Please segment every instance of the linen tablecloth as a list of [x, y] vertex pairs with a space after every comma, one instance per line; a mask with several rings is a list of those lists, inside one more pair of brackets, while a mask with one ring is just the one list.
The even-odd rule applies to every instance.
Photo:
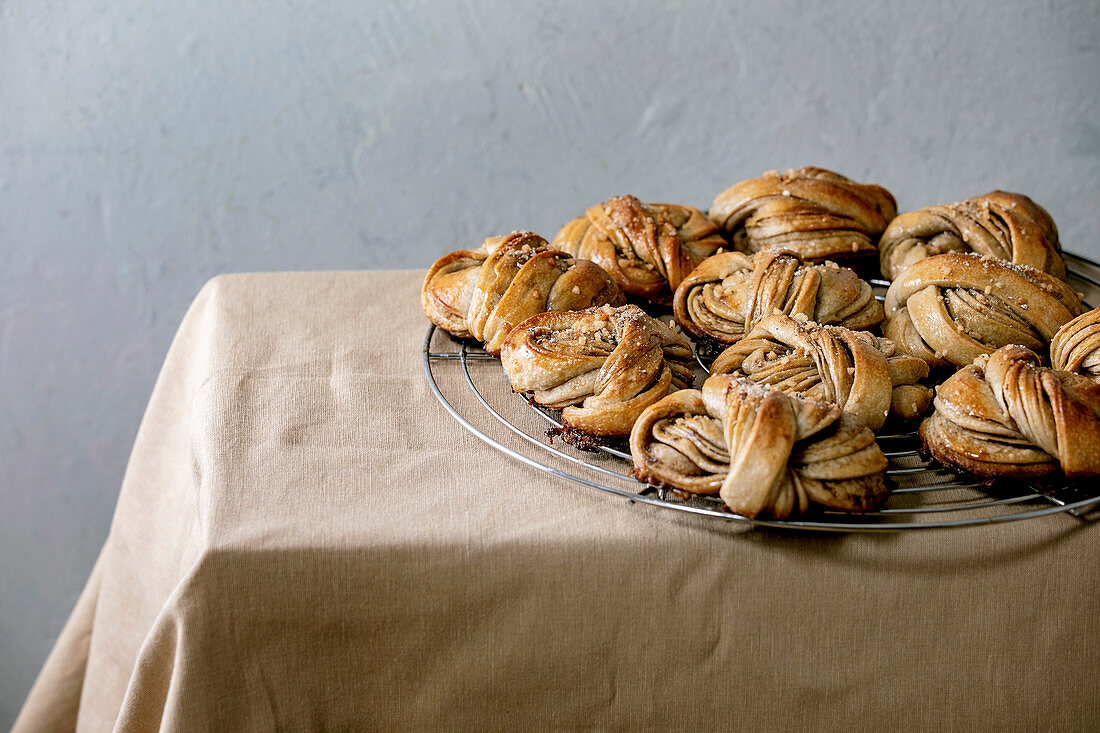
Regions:
[[973, 528], [880, 535], [820, 535], [754, 530], [642, 506], [547, 476], [498, 453], [460, 428], [430, 394], [420, 362], [426, 322], [419, 309], [420, 271], [223, 275], [203, 288], [174, 341], [139, 432], [109, 535], [90, 579], [16, 722], [15, 731], [228, 731], [465, 728], [748, 729], [1095, 730], [1100, 719], [1100, 527], [1067, 515]]

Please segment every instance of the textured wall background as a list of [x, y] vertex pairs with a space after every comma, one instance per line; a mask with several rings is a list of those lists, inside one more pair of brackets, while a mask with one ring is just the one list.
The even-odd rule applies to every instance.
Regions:
[[131, 442], [173, 330], [200, 284], [215, 273], [247, 270], [424, 267], [442, 252], [520, 227], [549, 236], [588, 205], [619, 192], [707, 207], [718, 190], [769, 169], [818, 164], [892, 189], [902, 211], [1002, 188], [1027, 193], [1053, 212], [1066, 248], [1100, 259], [1100, 44], [1100, 5], [1094, 0], [1050, 2], [801, 3], [576, 2], [560, 8], [547, 3], [246, 0], [179, 2], [0, 0], [0, 486], [0, 728], [9, 725], [78, 593], [106, 534]]

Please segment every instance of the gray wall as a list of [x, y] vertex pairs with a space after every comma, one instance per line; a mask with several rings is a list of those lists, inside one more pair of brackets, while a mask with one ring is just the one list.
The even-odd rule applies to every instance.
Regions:
[[906, 210], [1002, 188], [1027, 193], [1052, 211], [1068, 249], [1100, 258], [1098, 6], [1096, 2], [918, 3], [678, 3], [662, 2], [480, 3], [247, 0], [179, 3], [0, 0], [0, 722], [9, 725], [78, 593], [106, 534], [128, 452], [168, 343], [191, 298], [207, 278], [223, 271], [423, 267], [443, 252], [518, 227], [549, 235], [586, 206], [618, 192], [707, 206], [719, 189], [769, 169], [815, 164], [887, 186]]

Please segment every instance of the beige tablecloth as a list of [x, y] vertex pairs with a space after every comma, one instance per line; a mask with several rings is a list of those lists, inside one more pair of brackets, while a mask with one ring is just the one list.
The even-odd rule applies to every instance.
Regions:
[[1065, 514], [995, 526], [887, 535], [818, 535], [752, 530], [638, 505], [544, 475], [499, 454], [462, 430], [431, 396], [420, 363], [426, 322], [418, 308], [419, 271], [225, 276], [210, 282], [190, 310], [171, 349], [139, 432], [110, 533], [92, 576], [16, 723], [15, 731], [229, 731], [466, 728], [1001, 730], [1096, 730], [1100, 723], [1100, 528]]

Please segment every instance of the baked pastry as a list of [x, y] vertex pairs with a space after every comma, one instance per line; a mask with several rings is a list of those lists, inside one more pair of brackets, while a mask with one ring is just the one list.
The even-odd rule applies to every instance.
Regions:
[[776, 313], [760, 321], [745, 337], [722, 352], [711, 365], [711, 374], [739, 373], [756, 382], [773, 386], [787, 393], [838, 404], [845, 410], [857, 415], [873, 430], [881, 428], [890, 411], [905, 419], [918, 418], [927, 408], [932, 396], [931, 389], [915, 383], [928, 376], [928, 366], [922, 359], [896, 353], [892, 342], [869, 333], [836, 326], [826, 326]]
[[1100, 307], [1086, 312], [1066, 323], [1057, 331], [1051, 341], [1050, 348], [1051, 366], [1058, 370], [1076, 373], [1100, 381]]
[[602, 306], [574, 312], [551, 312], [535, 315], [516, 327], [505, 341], [501, 351], [503, 368], [516, 392], [532, 392], [532, 399], [540, 405], [562, 410], [562, 423], [571, 429], [598, 436], [627, 436], [641, 411], [674, 390], [691, 386], [694, 378], [691, 345], [684, 336], [647, 315], [635, 304], [617, 308]]
[[880, 186], [855, 182], [839, 174], [816, 167], [806, 167], [781, 173], [772, 170], [761, 177], [740, 182], [717, 196], [708, 214], [722, 231], [731, 236], [735, 250], [751, 252], [778, 247], [793, 251], [808, 260], [817, 261], [874, 254], [876, 241], [896, 214], [896, 202], [890, 192]]
[[752, 256], [739, 252], [720, 253], [705, 260], [678, 287], [673, 302], [676, 321], [689, 333], [727, 343], [735, 342], [762, 319], [777, 311], [791, 316], [800, 314], [818, 323], [835, 324], [854, 329], [869, 329], [881, 323], [884, 317], [882, 305], [875, 299], [871, 286], [852, 271], [831, 261], [818, 265], [806, 263], [794, 253], [783, 250], [768, 250]]
[[433, 323], [459, 338], [473, 338], [483, 343], [488, 353], [497, 354], [504, 339], [514, 326], [534, 314], [546, 311], [574, 310], [602, 304], [622, 305], [626, 298], [610, 276], [591, 262], [575, 260], [565, 253], [549, 250], [546, 240], [536, 234], [524, 231], [487, 239], [479, 249], [452, 252], [435, 261], [425, 278], [421, 294], [422, 310]]
[[635, 196], [616, 196], [587, 209], [584, 216], [574, 219], [561, 228], [555, 237], [552, 246], [577, 258], [594, 262], [610, 274], [625, 293], [667, 304], [682, 279], [704, 259], [727, 244], [714, 225], [700, 210], [688, 206], [640, 202]]
[[994, 190], [984, 195], [949, 204], [932, 206], [900, 215], [890, 222], [879, 243], [880, 265], [884, 277], [893, 281], [907, 267], [920, 259], [948, 252], [972, 252], [1036, 268], [1060, 278], [1065, 277], [1065, 266], [1062, 258], [1056, 225], [1046, 210], [1024, 195]]
[[1100, 384], [1078, 375], [1042, 367], [1038, 355], [1023, 346], [1009, 345], [977, 358], [973, 364], [960, 370], [936, 389], [934, 414], [922, 423], [919, 432], [928, 451], [941, 462], [983, 477], [1009, 476], [1038, 477], [1061, 469], [1068, 477], [1100, 476]]
[[910, 266], [890, 285], [885, 298], [886, 324], [883, 332], [902, 352], [922, 358], [931, 365], [968, 365], [979, 355], [1013, 343], [1043, 352], [1060, 326], [1082, 312], [1083, 308], [1077, 295], [1064, 281], [1036, 269], [970, 253], [947, 253], [920, 260]]
[[718, 375], [707, 378], [701, 390], [683, 390], [672, 394], [643, 411], [629, 438], [634, 467], [632, 474], [640, 480], [697, 494], [718, 494], [733, 512], [752, 518], [763, 517], [782, 519], [805, 512], [812, 503], [843, 511], [858, 512], [876, 509], [888, 494], [883, 472], [888, 462], [863, 420], [833, 404], [809, 400], [733, 375]]

